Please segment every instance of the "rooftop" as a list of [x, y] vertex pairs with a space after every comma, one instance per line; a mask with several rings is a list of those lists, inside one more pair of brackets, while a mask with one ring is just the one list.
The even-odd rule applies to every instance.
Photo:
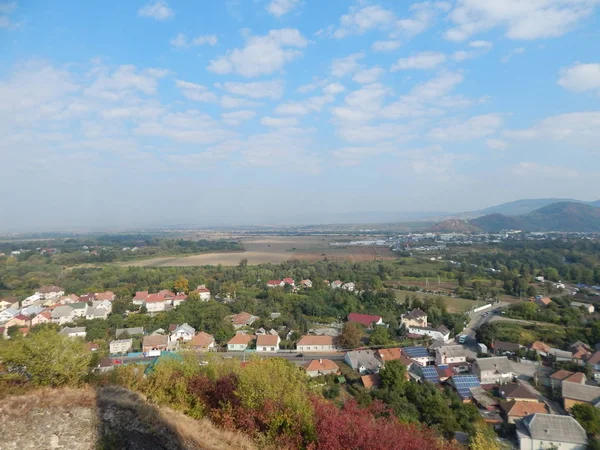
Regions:
[[575, 419], [569, 416], [543, 414], [537, 413], [525, 417], [521, 423], [526, 432], [532, 439], [539, 440], [546, 442], [559, 442], [583, 444], [587, 444], [588, 440], [584, 429]]
[[273, 347], [277, 346], [279, 341], [279, 336], [277, 335], [273, 335], [267, 334], [265, 335], [261, 335], [257, 337], [257, 344], [256, 342], [257, 347], [262, 346], [269, 346]]
[[562, 386], [562, 393], [563, 397], [569, 399], [582, 401], [588, 403], [596, 404], [600, 399], [600, 387], [593, 386], [571, 382], [563, 381]]
[[314, 345], [333, 346], [333, 337], [325, 335], [320, 336], [316, 336], [306, 335], [301, 338], [296, 345], [301, 345], [305, 346], [310, 345]]
[[338, 370], [339, 366], [334, 362], [328, 359], [315, 359], [303, 365], [306, 371], [323, 371]]
[[500, 357], [480, 358], [476, 358], [475, 364], [477, 364], [481, 371], [494, 371], [498, 373], [512, 373], [513, 369], [510, 365], [508, 358], [505, 356]]

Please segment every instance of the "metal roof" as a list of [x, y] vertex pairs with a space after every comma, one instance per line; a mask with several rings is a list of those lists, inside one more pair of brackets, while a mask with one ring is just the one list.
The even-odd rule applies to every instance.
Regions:
[[403, 353], [407, 355], [408, 357], [413, 358], [427, 357], [430, 355], [429, 354], [426, 348], [419, 346], [416, 346], [412, 347], [406, 347], [402, 349]]
[[433, 366], [425, 366], [427, 367], [422, 367], [421, 370], [424, 379], [429, 382], [436, 384], [440, 383], [440, 380], [439, 375], [435, 367]]
[[537, 413], [532, 415], [526, 416], [522, 422], [531, 439], [540, 440], [548, 443], [553, 442], [560, 442], [578, 444], [587, 444], [588, 440], [584, 429], [575, 419], [569, 416], [555, 415]]
[[451, 377], [452, 383], [456, 389], [459, 395], [463, 400], [472, 398], [471, 388], [476, 387], [480, 387], [480, 382], [476, 375], [466, 374], [468, 375], [455, 375]]

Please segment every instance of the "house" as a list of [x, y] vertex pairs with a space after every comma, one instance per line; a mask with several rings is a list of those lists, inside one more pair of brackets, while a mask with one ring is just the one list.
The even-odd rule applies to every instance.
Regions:
[[587, 360], [591, 356], [592, 352], [590, 347], [586, 344], [580, 341], [577, 341], [569, 346], [569, 351], [571, 351], [571, 355], [574, 360]]
[[330, 287], [334, 289], [340, 288], [343, 284], [341, 280], [336, 280], [332, 282], [331, 281]]
[[74, 294], [69, 294], [71, 295], [61, 297], [59, 300], [59, 303], [63, 304], [67, 304], [79, 302], [80, 300], [79, 296], [78, 296]]
[[296, 346], [298, 352], [332, 352], [337, 350], [336, 346], [334, 344], [334, 338], [331, 336], [314, 336], [306, 335], [301, 338], [298, 342]]
[[557, 389], [562, 387], [562, 382], [574, 374], [575, 373], [567, 370], [559, 370], [551, 375], [550, 376], [551, 386], [553, 389]]
[[211, 293], [209, 289], [207, 289], [205, 285], [199, 285], [195, 291], [193, 292], [197, 292], [201, 301], [206, 301], [210, 300], [211, 296]]
[[14, 326], [23, 327], [27, 327], [31, 326], [31, 322], [29, 316], [28, 316], [21, 314], [17, 314], [17, 315], [8, 320], [3, 326], [6, 328], [9, 328]]
[[51, 311], [43, 311], [42, 312], [31, 319], [31, 327], [33, 327], [40, 324], [53, 322], [52, 321]]
[[281, 281], [283, 281], [284, 285], [289, 285], [293, 287], [295, 286], [295, 282], [293, 278], [291, 278], [287, 277], [289, 278], [285, 278]]
[[407, 328], [412, 326], [417, 327], [427, 327], [427, 314], [419, 308], [416, 308], [408, 313], [401, 316], [401, 325], [403, 325]]
[[61, 305], [52, 310], [51, 314], [52, 322], [61, 325], [72, 322], [76, 318], [74, 310], [71, 306], [67, 305]]
[[56, 286], [43, 286], [34, 293], [40, 296], [40, 298], [47, 300], [50, 299], [57, 299], [65, 295], [65, 293], [63, 288]]
[[267, 335], [257, 336], [256, 349], [257, 352], [275, 352], [279, 351], [279, 346], [281, 339], [278, 335], [265, 334]]
[[409, 335], [422, 336], [428, 336], [436, 340], [441, 340], [447, 342], [450, 338], [450, 330], [443, 325], [441, 325], [436, 328], [425, 327], [421, 327], [409, 326], [407, 330]]
[[354, 292], [355, 288], [355, 283], [351, 282], [347, 283], [346, 283], [341, 286], [342, 289], [347, 291], [350, 292]]
[[360, 374], [377, 373], [383, 367], [383, 363], [378, 359], [377, 359], [373, 350], [356, 350], [345, 353], [344, 360], [353, 370], [357, 370]]
[[279, 287], [283, 287], [285, 284], [286, 283], [282, 280], [270, 280], [267, 282], [267, 286], [268, 288]]
[[384, 325], [381, 317], [376, 315], [372, 315], [356, 313], [350, 313], [347, 318], [348, 322], [360, 324], [370, 329], [373, 325]]
[[574, 301], [569, 305], [573, 308], [578, 309], [583, 308], [586, 312], [588, 314], [593, 314], [595, 310], [595, 306], [591, 304]]
[[131, 328], [120, 328], [122, 329], [117, 328], [115, 333], [116, 337], [117, 338], [118, 338], [122, 335], [126, 334], [128, 336], [143, 335], [144, 333], [144, 328], [142, 327], [133, 327]]
[[230, 317], [232, 323], [235, 329], [241, 328], [245, 326], [249, 326], [260, 318], [258, 317], [246, 312], [241, 312], [238, 314]]
[[383, 363], [389, 361], [398, 360], [404, 365], [408, 367], [413, 363], [410, 359], [403, 354], [400, 348], [388, 348], [386, 349], [380, 349], [375, 352], [376, 357]]
[[116, 298], [114, 292], [110, 291], [106, 291], [101, 293], [96, 293], [96, 299], [99, 301], [103, 301], [105, 300], [111, 302], [115, 300]]
[[79, 337], [84, 338], [86, 337], [86, 328], [84, 327], [64, 327], [59, 333], [60, 335], [69, 337], [70, 338], [75, 338]]
[[586, 450], [588, 442], [587, 435], [584, 429], [574, 418], [569, 416], [555, 415], [537, 413], [524, 417], [519, 423], [517, 430], [517, 435], [520, 450], [545, 449], [554, 447], [563, 450]]
[[135, 296], [133, 297], [132, 302], [135, 306], [136, 305], [140, 306], [144, 304], [149, 295], [148, 291], [137, 291]]
[[435, 361], [436, 365], [443, 365], [457, 363], [462, 363], [466, 362], [466, 357], [467, 357], [465, 348], [461, 345], [451, 345], [445, 346], [436, 349], [436, 357]]
[[32, 305], [28, 307], [26, 307], [21, 309], [20, 314], [27, 316], [37, 315], [46, 309], [41, 306], [37, 305]]
[[19, 314], [19, 310], [12, 307], [10, 307], [0, 312], [0, 323], [8, 321], [10, 319], [15, 316]]
[[312, 281], [309, 279], [305, 279], [300, 282], [301, 287], [307, 288], [311, 288], [312, 286]]
[[563, 404], [565, 409], [571, 409], [575, 404], [587, 403], [596, 406], [600, 406], [600, 387], [592, 386], [575, 382], [567, 382], [565, 379], [562, 383], [562, 390]]
[[496, 356], [503, 356], [509, 354], [514, 354], [522, 347], [520, 344], [494, 340], [491, 345], [493, 352]]
[[498, 405], [498, 404], [483, 388], [479, 386], [480, 387], [473, 387], [469, 388], [473, 399], [476, 404], [481, 408], [488, 411], [495, 411]]
[[73, 311], [74, 317], [85, 317], [87, 314], [88, 304], [85, 302], [78, 302], [76, 303], [72, 303], [65, 306], [67, 306], [73, 309]]
[[166, 299], [164, 300], [172, 300], [176, 295], [175, 293], [169, 290], [165, 289], [158, 291], [158, 293], [159, 295], [164, 296], [162, 297]]
[[142, 346], [142, 351], [145, 353], [155, 350], [163, 351], [167, 350], [168, 344], [168, 336], [164, 335], [152, 335], [143, 337]]
[[177, 340], [186, 342], [191, 341], [195, 334], [195, 329], [186, 323], [180, 325], [175, 328], [171, 334], [170, 339], [173, 341], [177, 341]]
[[571, 375], [562, 381], [565, 382], [582, 384], [586, 384], [587, 379], [586, 375], [582, 372], [576, 372]]
[[534, 351], [542, 356], [546, 356], [550, 353], [551, 349], [549, 346], [541, 341], [536, 341], [530, 345], [529, 349]]
[[172, 303], [173, 307], [177, 307], [187, 300], [188, 296], [186, 294], [182, 293], [177, 293], [175, 297], [172, 299]]
[[463, 402], [469, 402], [473, 397], [473, 393], [472, 388], [481, 387], [480, 382], [476, 375], [470, 374], [463, 374], [461, 375], [452, 375], [447, 382], [457, 393]]
[[503, 399], [507, 401], [528, 402], [532, 402], [536, 403], [539, 401], [537, 396], [529, 389], [525, 386], [519, 383], [515, 384], [508, 384], [503, 386], [499, 389], [500, 395]]
[[548, 297], [539, 297], [534, 300], [534, 302], [535, 304], [541, 307], [546, 307], [552, 303], [552, 300]]
[[167, 303], [169, 302], [164, 293], [159, 292], [155, 294], [149, 294], [146, 299], [144, 303], [148, 312], [149, 313], [153, 313], [158, 312], [165, 311]]
[[0, 311], [2, 311], [10, 307], [11, 307], [14, 302], [9, 301], [6, 299], [1, 299], [0, 302]]
[[109, 315], [112, 311], [112, 302], [108, 300], [97, 300], [92, 302], [92, 306], [98, 309], [102, 309], [106, 310]]
[[532, 414], [546, 414], [549, 412], [547, 407], [544, 403], [534, 402], [511, 401], [507, 402], [501, 402], [500, 407], [508, 424], [514, 424], [523, 418]]
[[309, 362], [302, 365], [308, 376], [313, 377], [322, 376], [320, 375], [336, 374], [340, 373], [339, 366], [334, 362], [328, 359], [319, 359], [317, 360], [313, 360]]
[[377, 388], [381, 386], [381, 376], [378, 374], [369, 374], [361, 376], [361, 381], [363, 385], [366, 389], [370, 389], [374, 387]]
[[209, 334], [205, 332], [198, 332], [189, 342], [189, 347], [198, 350], [209, 350], [215, 348], [215, 341], [214, 336]]
[[86, 320], [90, 320], [99, 319], [105, 320], [108, 316], [108, 311], [105, 309], [93, 307], [88, 307], [86, 313], [86, 317], [85, 315]]
[[228, 351], [245, 351], [247, 348], [250, 342], [257, 338], [256, 336], [247, 334], [237, 334], [227, 342], [227, 347]]
[[90, 302], [96, 301], [96, 294], [94, 293], [86, 293], [88, 294], [84, 294], [79, 297], [79, 302], [92, 303]]
[[431, 356], [427, 349], [421, 346], [413, 346], [411, 347], [406, 347], [402, 348], [402, 352], [405, 356], [419, 365], [423, 367], [431, 364], [435, 361], [435, 357]]
[[36, 304], [41, 304], [43, 300], [43, 297], [39, 294], [36, 293], [26, 298], [21, 302], [21, 306], [26, 307], [26, 306], [30, 306]]
[[586, 362], [590, 367], [591, 365], [592, 372], [594, 379], [599, 379], [600, 377], [600, 351], [596, 350], [594, 353], [587, 358]]
[[132, 349], [133, 340], [130, 338], [128, 339], [114, 340], [110, 342], [109, 346], [110, 354], [125, 354]]
[[514, 375], [513, 370], [507, 357], [503, 356], [501, 357], [477, 358], [473, 364], [472, 370], [477, 376], [482, 384], [505, 384], [511, 381]]

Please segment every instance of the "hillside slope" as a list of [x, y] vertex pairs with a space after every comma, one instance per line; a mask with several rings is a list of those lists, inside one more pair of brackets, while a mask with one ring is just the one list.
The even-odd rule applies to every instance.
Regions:
[[20, 396], [8, 396], [0, 401], [0, 448], [29, 449], [58, 449], [71, 450], [120, 449], [143, 450], [149, 449], [168, 450], [227, 450], [232, 449], [255, 450], [256, 446], [244, 435], [218, 429], [208, 420], [195, 420], [171, 409], [153, 407], [139, 395], [120, 387], [105, 387], [95, 390], [91, 388], [79, 389], [44, 389]]

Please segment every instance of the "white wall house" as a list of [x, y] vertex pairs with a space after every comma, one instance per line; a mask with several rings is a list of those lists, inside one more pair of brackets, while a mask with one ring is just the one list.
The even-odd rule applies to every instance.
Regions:
[[520, 450], [533, 450], [555, 448], [562, 450], [584, 450], [587, 448], [588, 440], [586, 432], [580, 424], [571, 416], [543, 414], [539, 413], [524, 417], [521, 422], [521, 426], [517, 428], [517, 435]]
[[110, 342], [110, 354], [124, 354], [128, 352], [132, 349], [132, 342], [133, 342], [131, 338], [128, 339], [114, 340]]
[[334, 340], [332, 336], [312, 336], [308, 335], [302, 337], [297, 344], [297, 352], [332, 352], [337, 350], [334, 344]]
[[21, 302], [21, 306], [24, 307], [30, 306], [32, 305], [39, 304], [42, 302], [43, 298], [40, 293], [34, 293], [34, 294], [28, 297]]
[[146, 309], [147, 307], [147, 312], [152, 313], [164, 311], [166, 308], [166, 300], [147, 300], [145, 303]]
[[58, 307], [57, 307], [51, 312], [52, 322], [61, 325], [72, 322], [75, 318], [74, 309], [67, 305], [63, 305]]
[[461, 345], [450, 345], [448, 346], [444, 346], [436, 349], [436, 365], [440, 365], [466, 362], [466, 352], [465, 348]]
[[172, 332], [170, 337], [171, 341], [181, 340], [185, 342], [191, 341], [195, 334], [195, 329], [186, 323], [180, 325]]
[[273, 353], [279, 351], [279, 345], [281, 340], [279, 335], [266, 334], [266, 335], [257, 336], [256, 349], [257, 352], [264, 352]]
[[514, 375], [513, 370], [507, 357], [502, 355], [501, 357], [477, 358], [473, 364], [472, 368], [472, 372], [476, 374], [482, 384], [505, 384], [512, 381]]
[[246, 350], [250, 342], [256, 338], [254, 335], [242, 334], [236, 334], [233, 338], [229, 340], [227, 344], [228, 348], [228, 351], [242, 351]]
[[448, 341], [450, 337], [450, 331], [444, 326], [442, 325], [436, 328], [422, 327], [408, 326], [408, 333], [410, 334], [424, 336], [429, 336], [435, 340], [439, 340]]

